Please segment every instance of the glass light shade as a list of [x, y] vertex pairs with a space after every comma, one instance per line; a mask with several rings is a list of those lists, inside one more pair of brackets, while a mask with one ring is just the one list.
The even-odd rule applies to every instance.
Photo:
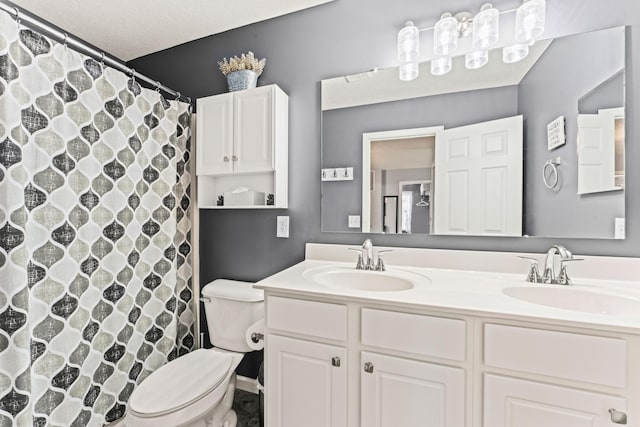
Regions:
[[458, 29], [459, 21], [448, 14], [444, 14], [440, 20], [435, 24], [434, 31], [434, 53], [439, 56], [447, 56], [457, 48], [459, 34]]
[[520, 44], [516, 44], [509, 46], [503, 47], [503, 62], [508, 64], [517, 62], [523, 59], [528, 55], [529, 51], [529, 45], [525, 43]]
[[516, 16], [516, 40], [519, 42], [529, 42], [534, 40], [544, 33], [545, 25], [546, 4], [544, 0], [527, 0], [517, 9]]
[[408, 81], [415, 80], [419, 74], [419, 70], [418, 63], [404, 63], [399, 66], [399, 79], [403, 81]]
[[499, 11], [490, 4], [485, 4], [477, 15], [473, 19], [473, 48], [479, 50], [486, 50], [494, 46], [498, 42], [499, 36]]
[[442, 57], [436, 58], [431, 61], [431, 74], [435, 76], [439, 76], [444, 75], [450, 72], [452, 68], [452, 61], [451, 57], [446, 56]]
[[412, 24], [414, 22], [408, 21], [398, 34], [397, 45], [397, 55], [399, 63], [409, 63], [418, 62], [420, 53], [419, 38], [419, 31], [417, 27]]
[[488, 60], [488, 51], [484, 50], [482, 51], [476, 51], [469, 53], [465, 55], [465, 64], [466, 68], [471, 70], [478, 69], [487, 64]]

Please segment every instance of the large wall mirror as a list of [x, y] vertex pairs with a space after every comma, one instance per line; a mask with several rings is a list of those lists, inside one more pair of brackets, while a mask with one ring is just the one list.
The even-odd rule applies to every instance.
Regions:
[[533, 236], [567, 238], [624, 239], [625, 197], [625, 109], [625, 28], [619, 27], [539, 41], [531, 47], [529, 56], [518, 64], [503, 64], [500, 51], [490, 52], [490, 64], [478, 70], [467, 70], [453, 62], [455, 72], [437, 78], [424, 71], [418, 81], [399, 82], [397, 69], [391, 68], [322, 80], [322, 175], [353, 168], [352, 178], [322, 180], [322, 230], [329, 232], [503, 236]]

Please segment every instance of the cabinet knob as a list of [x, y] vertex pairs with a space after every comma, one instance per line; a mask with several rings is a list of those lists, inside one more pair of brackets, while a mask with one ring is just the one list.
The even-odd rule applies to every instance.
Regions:
[[373, 373], [374, 365], [370, 362], [366, 362], [364, 365], [364, 372], [369, 373]]
[[238, 157], [235, 155], [233, 155], [232, 158], [233, 161], [238, 161]]
[[616, 424], [620, 424], [625, 425], [627, 424], [627, 417], [626, 413], [619, 411], [618, 411], [613, 408], [612, 407], [609, 411], [611, 417], [611, 421]]
[[229, 162], [230, 160], [228, 156], [224, 156], [223, 159], [224, 162]]
[[340, 367], [341, 363], [341, 361], [339, 357], [333, 357], [331, 360], [331, 362], [332, 366], [336, 367]]

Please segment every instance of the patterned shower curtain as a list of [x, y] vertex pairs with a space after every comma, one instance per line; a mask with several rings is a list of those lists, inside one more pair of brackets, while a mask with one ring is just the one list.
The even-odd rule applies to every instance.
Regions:
[[191, 275], [190, 162], [190, 116], [187, 104], [165, 100], [159, 92], [141, 88], [134, 80], [18, 24], [0, 11], [0, 426], [100, 426], [121, 417], [135, 385], [169, 360], [194, 349]]

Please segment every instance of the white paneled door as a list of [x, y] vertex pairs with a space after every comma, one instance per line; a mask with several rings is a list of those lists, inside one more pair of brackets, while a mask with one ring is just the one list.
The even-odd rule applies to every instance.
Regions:
[[578, 114], [578, 194], [586, 194], [620, 189], [615, 186], [615, 141], [616, 137], [615, 124], [616, 119], [624, 118], [624, 108], [602, 109], [596, 114]]
[[435, 165], [434, 228], [435, 234], [522, 236], [522, 176], [523, 154], [523, 116], [516, 116], [507, 118], [444, 130], [436, 134]]

